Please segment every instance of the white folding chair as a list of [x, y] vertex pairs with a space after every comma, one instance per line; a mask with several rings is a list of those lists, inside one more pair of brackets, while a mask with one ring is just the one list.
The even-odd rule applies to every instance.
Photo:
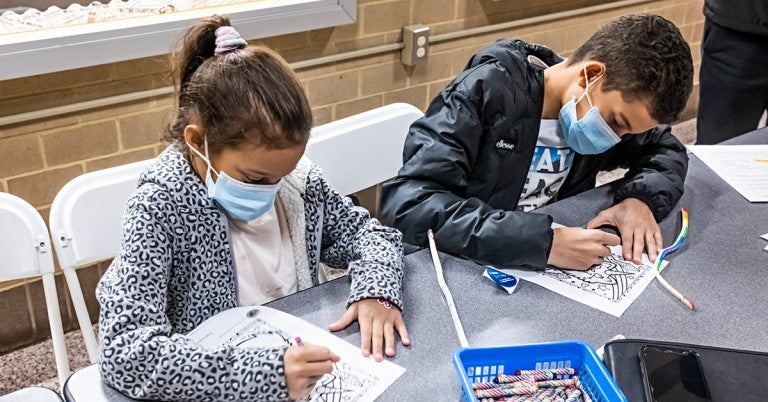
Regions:
[[122, 236], [122, 218], [129, 197], [135, 191], [138, 175], [154, 161], [146, 160], [84, 174], [67, 183], [58, 193], [52, 203], [49, 222], [58, 261], [65, 275], [77, 317], [91, 363], [97, 362], [98, 347], [75, 268], [89, 264], [115, 256], [119, 250]]
[[395, 177], [402, 164], [402, 155], [405, 138], [412, 122], [424, 115], [419, 109], [406, 103], [394, 103], [313, 128], [305, 154], [314, 163], [321, 167], [325, 178], [333, 188], [343, 195], [351, 194]]
[[0, 192], [0, 257], [0, 281], [27, 278], [41, 276], [42, 280], [50, 327], [57, 370], [60, 384], [64, 384], [70, 372], [59, 306], [54, 277], [54, 265], [48, 230], [41, 216], [35, 208], [24, 200], [14, 195]]

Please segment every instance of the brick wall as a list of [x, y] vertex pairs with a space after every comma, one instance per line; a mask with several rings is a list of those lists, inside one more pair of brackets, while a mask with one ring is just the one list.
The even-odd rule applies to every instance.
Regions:
[[[637, 12], [649, 12], [663, 15], [678, 25], [692, 49], [696, 71], [694, 92], [684, 118], [694, 117], [698, 94], [698, 67], [700, 63], [700, 43], [703, 30], [702, 0], [661, 0], [614, 10], [567, 18], [433, 44], [426, 65], [406, 67], [400, 63], [398, 51], [305, 69], [297, 71], [313, 108], [315, 124], [325, 123], [393, 102], [407, 102], [425, 110], [428, 101], [454, 77], [474, 52], [500, 37], [516, 37], [547, 45], [566, 57], [602, 24], [620, 15]], [[152, 157], [165, 148], [158, 140], [159, 133], [170, 117], [173, 104], [172, 96], [159, 97], [8, 126], [0, 126], [0, 190], [15, 194], [31, 202], [46, 219], [53, 197], [66, 182], [82, 173]], [[418, 23], [430, 25], [434, 35], [556, 12], [611, 1], [603, 0], [402, 0], [358, 0], [358, 19], [356, 24], [274, 37], [261, 41], [279, 52], [290, 62], [399, 42], [401, 26]], [[126, 93], [169, 86], [167, 55], [0, 82], [0, 117]], [[48, 329], [40, 282], [26, 280], [0, 283], [0, 308], [6, 320], [0, 328], [0, 354], [45, 336]], [[93, 295], [94, 286], [107, 264], [103, 263], [79, 270], [88, 308], [94, 317], [98, 310]], [[58, 284], [65, 329], [71, 329], [77, 326], [65, 287]], [[377, 212], [378, 186], [358, 194], [364, 205]]]

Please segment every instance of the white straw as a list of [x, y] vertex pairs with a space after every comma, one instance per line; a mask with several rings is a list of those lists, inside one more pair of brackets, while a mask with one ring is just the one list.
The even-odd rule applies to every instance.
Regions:
[[428, 234], [431, 254], [439, 285], [446, 300], [459, 340], [462, 347], [468, 347], [469, 345], [460, 319], [457, 312], [452, 295], [444, 279], [443, 270], [438, 254], [432, 230], [428, 229]]

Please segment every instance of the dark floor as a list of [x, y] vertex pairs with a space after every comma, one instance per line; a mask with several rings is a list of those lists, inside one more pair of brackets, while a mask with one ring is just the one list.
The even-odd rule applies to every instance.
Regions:
[[[59, 383], [57, 377], [51, 342], [50, 340], [0, 356], [0, 396], [28, 386], [39, 385], [59, 391]], [[79, 330], [65, 335], [71, 370], [75, 371], [90, 364]], [[696, 133], [695, 119], [676, 124], [673, 128], [673, 132], [684, 144], [691, 144], [695, 141]], [[611, 181], [621, 176], [624, 172], [606, 172], [599, 177], [600, 183]]]

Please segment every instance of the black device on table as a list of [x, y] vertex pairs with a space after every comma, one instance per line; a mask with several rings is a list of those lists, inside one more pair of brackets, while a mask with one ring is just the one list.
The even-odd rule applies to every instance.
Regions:
[[712, 401], [699, 355], [695, 351], [683, 349], [651, 345], [645, 345], [640, 352], [640, 360], [647, 400], [658, 402], [701, 402]]

